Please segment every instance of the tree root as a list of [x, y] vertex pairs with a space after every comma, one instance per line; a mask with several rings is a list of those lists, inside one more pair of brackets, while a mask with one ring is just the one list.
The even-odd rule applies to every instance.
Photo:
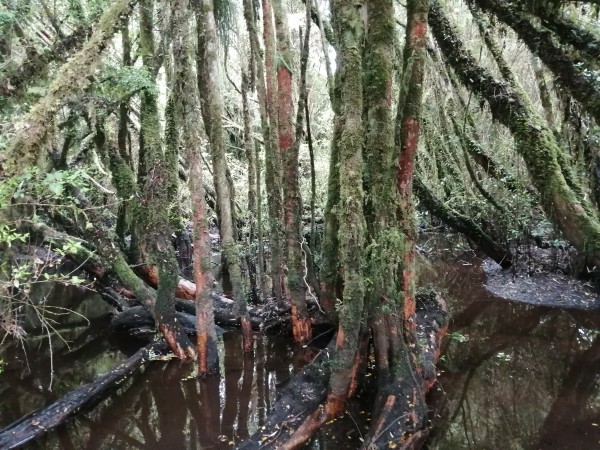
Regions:
[[[428, 435], [427, 420], [428, 409], [424, 399], [426, 394], [436, 382], [436, 374], [435, 365], [439, 357], [442, 340], [447, 330], [446, 306], [444, 300], [436, 293], [417, 295], [417, 337], [423, 346], [419, 349], [421, 365], [417, 374], [408, 374], [404, 377], [398, 376], [379, 381], [379, 393], [375, 405], [371, 428], [362, 445], [363, 449], [387, 448], [392, 444], [401, 449], [417, 449], [421, 447]], [[326, 411], [325, 403], [331, 370], [329, 366], [329, 356], [335, 347], [335, 339], [326, 347], [313, 362], [291, 380], [276, 403], [264, 427], [240, 447], [245, 450], [272, 449], [295, 449], [300, 447], [311, 439], [325, 423], [334, 417]]]

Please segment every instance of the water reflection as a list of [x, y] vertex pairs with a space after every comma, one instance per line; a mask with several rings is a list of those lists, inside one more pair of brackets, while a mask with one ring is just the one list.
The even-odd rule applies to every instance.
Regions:
[[439, 388], [432, 394], [436, 407], [429, 449], [576, 449], [598, 448], [600, 444], [600, 403], [598, 385], [600, 369], [600, 340], [596, 332], [600, 319], [599, 312], [562, 310], [526, 305], [495, 298], [483, 289], [483, 274], [476, 259], [465, 256], [453, 271], [440, 268], [441, 279], [448, 291], [453, 316], [440, 367]]
[[[278, 388], [286, 383], [300, 363], [292, 361], [293, 350], [287, 337], [257, 335], [254, 355], [243, 355], [241, 334], [236, 331], [224, 333], [219, 350], [223, 375], [200, 379], [193, 376], [193, 366], [175, 361], [152, 363], [131, 382], [126, 383], [118, 393], [93, 410], [84, 414], [57, 431], [31, 444], [29, 448], [100, 449], [132, 448], [147, 449], [218, 449], [233, 448], [236, 443], [254, 433], [264, 421], [271, 403], [275, 400]], [[11, 384], [24, 388], [18, 395], [4, 395], [3, 400], [12, 399], [10, 404], [3, 403], [2, 426], [33, 409], [30, 404], [15, 404], [29, 395], [24, 385], [31, 384], [31, 379], [25, 378], [21, 380], [12, 379]], [[50, 395], [38, 403], [47, 404], [57, 395]], [[93, 352], [99, 360], [87, 360], [92, 365], [101, 360], [96, 348]], [[11, 409], [12, 415], [4, 414]]]
[[[449, 333], [444, 345], [439, 382], [430, 397], [434, 404], [429, 449], [587, 449], [600, 447], [600, 355], [599, 312], [562, 310], [516, 303], [496, 298], [483, 288], [484, 276], [479, 260], [472, 255], [450, 252], [422, 276], [422, 283], [432, 283], [445, 289], [452, 317]], [[228, 449], [256, 431], [264, 422], [279, 389], [298, 370], [315, 356], [316, 349], [295, 349], [286, 336], [256, 336], [254, 355], [243, 355], [240, 334], [234, 330], [220, 337], [221, 376], [199, 380], [193, 377], [193, 366], [176, 362], [154, 362], [93, 411], [89, 411], [59, 430], [32, 444], [30, 448], [95, 449]], [[65, 392], [112, 368], [135, 348], [110, 340], [105, 316], [98, 316], [88, 328], [74, 322], [64, 328], [70, 346], [56, 347], [54, 353], [55, 382], [53, 392], [46, 391], [49, 380], [49, 355], [35, 339], [28, 350], [30, 367], [19, 359], [19, 347], [5, 345], [0, 350], [0, 357], [9, 362], [7, 371], [0, 376], [0, 427], [52, 401]], [[361, 435], [368, 425], [370, 406], [364, 393], [349, 406], [350, 414], [330, 426], [313, 441], [311, 449], [359, 448]]]

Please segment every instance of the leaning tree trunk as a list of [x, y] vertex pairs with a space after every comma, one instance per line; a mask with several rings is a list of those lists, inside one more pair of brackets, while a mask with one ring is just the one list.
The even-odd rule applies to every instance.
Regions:
[[99, 56], [106, 46], [113, 35], [120, 27], [120, 19], [128, 16], [137, 0], [119, 0], [102, 15], [96, 30], [83, 48], [61, 67], [56, 77], [49, 87], [48, 92], [31, 110], [10, 142], [6, 153], [7, 157], [3, 165], [6, 176], [17, 173], [25, 168], [35, 166], [38, 160], [43, 155], [43, 148], [48, 130], [52, 127], [56, 113], [74, 93], [84, 91], [91, 83], [91, 76], [99, 60]]
[[225, 150], [224, 130], [222, 121], [223, 111], [222, 97], [219, 86], [218, 44], [213, 4], [213, 0], [202, 0], [197, 14], [199, 48], [201, 56], [198, 63], [199, 67], [199, 75], [200, 91], [202, 102], [202, 114], [210, 145], [215, 189], [217, 194], [220, 232], [224, 256], [227, 263], [233, 290], [233, 297], [241, 322], [244, 335], [244, 351], [251, 351], [253, 347], [252, 338], [252, 330], [248, 316], [245, 292], [243, 290], [239, 250], [235, 238], [230, 186], [227, 179], [227, 164]]
[[[493, 13], [500, 20], [512, 28], [534, 54], [538, 55], [555, 76], [558, 83], [568, 89], [571, 93], [595, 119], [600, 124], [600, 88], [586, 69], [586, 64], [576, 62], [567, 51], [558, 46], [555, 42], [557, 35], [548, 30], [538, 29], [529, 18], [515, 8], [509, 6], [507, 2], [495, 0], [476, 0], [477, 6], [486, 12]], [[566, 40], [570, 40], [567, 35]]]
[[477, 64], [477, 60], [466, 50], [445, 16], [438, 2], [432, 2], [430, 18], [432, 31], [446, 59], [458, 75], [462, 83], [482, 98], [487, 101], [494, 119], [505, 125], [512, 133], [516, 143], [516, 149], [523, 158], [532, 181], [539, 193], [542, 207], [547, 216], [555, 222], [570, 242], [589, 258], [593, 264], [600, 267], [600, 220], [589, 203], [583, 198], [579, 198], [569, 185], [561, 168], [561, 149], [553, 133], [542, 118], [535, 113], [519, 87], [494, 79], [486, 69]]

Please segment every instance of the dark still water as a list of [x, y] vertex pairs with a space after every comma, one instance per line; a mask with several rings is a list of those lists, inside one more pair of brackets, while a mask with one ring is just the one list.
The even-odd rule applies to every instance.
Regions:
[[[435, 284], [445, 290], [453, 318], [440, 363], [440, 382], [432, 393], [432, 427], [428, 449], [600, 449], [600, 336], [598, 329], [600, 314], [594, 311], [555, 309], [512, 302], [492, 296], [484, 288], [485, 277], [479, 260], [467, 253], [450, 252], [423, 275], [422, 282]], [[183, 365], [175, 361], [154, 361], [92, 411], [88, 411], [59, 430], [32, 444], [28, 448], [95, 449], [230, 449], [260, 427], [276, 397], [278, 388], [315, 355], [316, 349], [299, 349], [290, 344], [287, 337], [257, 335], [254, 355], [245, 357], [241, 351], [241, 335], [231, 330], [220, 337], [221, 376], [199, 381], [193, 377], [193, 365]], [[29, 369], [22, 360], [22, 349], [6, 342], [0, 349], [0, 357], [7, 363], [0, 377], [0, 428], [23, 415], [52, 401], [65, 392], [108, 371], [135, 350], [111, 339], [105, 312], [92, 321], [90, 326], [80, 324], [65, 328], [64, 336], [73, 342], [70, 349], [57, 345], [54, 355], [53, 391], [48, 393], [50, 369], [46, 342], [34, 342], [28, 347]], [[368, 405], [360, 405], [360, 399], [350, 404], [348, 416], [318, 435], [310, 445], [312, 449], [357, 449], [368, 418]]]

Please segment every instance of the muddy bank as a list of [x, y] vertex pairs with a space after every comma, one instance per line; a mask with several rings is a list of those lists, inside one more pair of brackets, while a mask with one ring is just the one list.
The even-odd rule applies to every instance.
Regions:
[[592, 310], [600, 310], [600, 291], [589, 282], [582, 281], [560, 273], [528, 273], [524, 271], [516, 271], [509, 269], [503, 269], [490, 259], [485, 259], [482, 265], [486, 278], [484, 285], [487, 290], [496, 296], [506, 299], [534, 305], [561, 308], [566, 308]]

